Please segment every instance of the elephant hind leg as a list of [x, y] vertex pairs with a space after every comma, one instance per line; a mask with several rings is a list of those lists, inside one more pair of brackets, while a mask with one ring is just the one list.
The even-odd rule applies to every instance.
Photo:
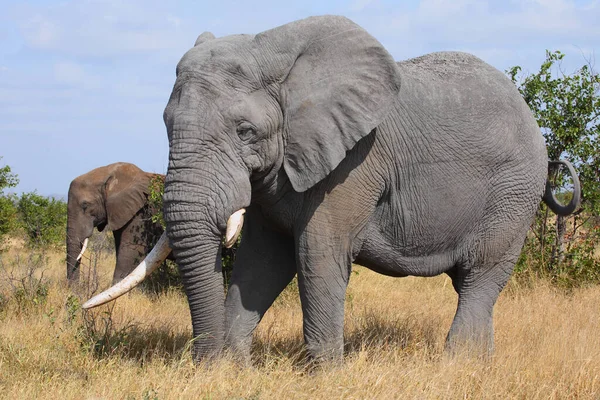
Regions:
[[446, 350], [454, 354], [463, 351], [484, 355], [492, 355], [494, 348], [493, 315], [493, 308], [501, 291], [509, 280], [515, 264], [519, 256], [523, 241], [519, 236], [504, 255], [499, 259], [479, 265], [475, 264], [468, 269], [461, 269], [457, 267], [448, 273], [452, 280], [453, 285], [459, 296], [457, 310], [446, 340]]

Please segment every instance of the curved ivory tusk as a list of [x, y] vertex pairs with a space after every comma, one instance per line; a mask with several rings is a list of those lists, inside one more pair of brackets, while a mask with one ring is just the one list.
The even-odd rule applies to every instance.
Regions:
[[86, 250], [88, 243], [88, 238], [86, 238], [83, 243], [82, 249], [77, 257], [76, 261], [79, 261], [82, 257], [84, 253]]
[[243, 226], [244, 218], [243, 214], [244, 214], [246, 210], [242, 208], [231, 215], [228, 220], [227, 223], [224, 246], [227, 248], [231, 248], [235, 244]]
[[82, 305], [82, 308], [87, 309], [95, 307], [104, 304], [117, 298], [128, 292], [140, 283], [156, 269], [167, 257], [171, 251], [166, 234], [164, 232], [152, 250], [142, 262], [126, 277], [121, 281], [105, 291], [95, 296]]

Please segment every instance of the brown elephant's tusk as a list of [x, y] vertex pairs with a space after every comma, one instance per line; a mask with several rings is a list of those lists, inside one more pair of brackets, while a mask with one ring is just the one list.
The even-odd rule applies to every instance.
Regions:
[[166, 234], [164, 232], [152, 250], [142, 262], [125, 278], [105, 291], [95, 296], [82, 305], [82, 308], [87, 309], [99, 306], [116, 299], [131, 290], [140, 283], [156, 269], [167, 257], [171, 251]]
[[79, 261], [82, 257], [84, 253], [86, 250], [88, 243], [88, 238], [86, 238], [83, 243], [82, 249], [77, 257], [76, 261]]
[[231, 248], [236, 242], [243, 226], [245, 209], [242, 208], [231, 215], [228, 220], [227, 223], [224, 246], [227, 248]]

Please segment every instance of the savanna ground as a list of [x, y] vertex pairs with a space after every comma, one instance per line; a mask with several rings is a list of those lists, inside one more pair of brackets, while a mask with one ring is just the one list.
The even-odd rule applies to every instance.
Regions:
[[[66, 287], [64, 253], [48, 252], [40, 259], [17, 244], [0, 257], [0, 397], [10, 399], [22, 398], [83, 399], [327, 399], [460, 398], [537, 399], [600, 398], [600, 286], [568, 290], [556, 289], [538, 278], [525, 282], [513, 279], [501, 295], [495, 310], [496, 353], [491, 359], [475, 359], [461, 356], [449, 357], [443, 354], [443, 343], [456, 307], [456, 295], [448, 277], [395, 279], [379, 275], [360, 267], [354, 267], [346, 303], [346, 355], [344, 365], [313, 369], [306, 367], [301, 331], [301, 312], [296, 286], [290, 285], [269, 311], [256, 332], [253, 355], [254, 368], [242, 368], [227, 359], [208, 365], [193, 366], [189, 350], [191, 333], [190, 319], [185, 296], [176, 289], [153, 297], [138, 291], [121, 298], [113, 305], [85, 313], [78, 306], [91, 289], [80, 289], [78, 295]], [[97, 266], [99, 286], [106, 287], [111, 276], [114, 258], [93, 251], [85, 263]]]

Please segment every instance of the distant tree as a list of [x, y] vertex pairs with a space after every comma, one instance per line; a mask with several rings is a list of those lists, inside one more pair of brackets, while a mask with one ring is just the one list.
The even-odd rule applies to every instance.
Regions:
[[[7, 165], [3, 166], [5, 167], [0, 167], [0, 195], [4, 194], [3, 193], [4, 189], [18, 186], [19, 181], [17, 175], [12, 173], [11, 168]], [[3, 158], [0, 156], [0, 160]]]
[[17, 216], [17, 211], [15, 206], [16, 196], [13, 194], [4, 194], [5, 189], [16, 187], [19, 181], [17, 175], [12, 173], [11, 168], [7, 165], [0, 167], [0, 248], [3, 245], [6, 235], [12, 231], [13, 231], [16, 226]]
[[[571, 217], [553, 217], [544, 206], [537, 217], [532, 230], [540, 263], [558, 279], [600, 281], [600, 267], [594, 255], [594, 245], [600, 236], [600, 152], [600, 76], [589, 62], [570, 74], [564, 72], [561, 65], [564, 55], [559, 51], [546, 51], [546, 58], [537, 73], [522, 76], [520, 66], [511, 67], [507, 72], [533, 113], [545, 139], [550, 159], [566, 158], [572, 162], [578, 171], [582, 187], [582, 210]], [[558, 192], [568, 202], [568, 183], [559, 171], [549, 171], [555, 180]], [[531, 236], [526, 244], [532, 245]]]
[[29, 245], [33, 247], [40, 247], [53, 246], [58, 247], [63, 245], [65, 240], [67, 213], [67, 205], [64, 201], [50, 197], [45, 197], [40, 195], [35, 192], [22, 194], [18, 201], [17, 206], [21, 226], [24, 230], [27, 236]]

